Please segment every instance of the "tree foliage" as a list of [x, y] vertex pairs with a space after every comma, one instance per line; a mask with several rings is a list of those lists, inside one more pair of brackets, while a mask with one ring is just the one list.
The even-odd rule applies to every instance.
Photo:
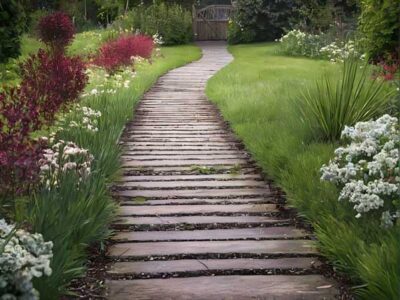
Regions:
[[4, 62], [11, 57], [18, 57], [20, 53], [20, 36], [25, 28], [26, 20], [24, 10], [22, 6], [18, 1], [14, 0], [8, 0], [6, 1], [0, 0], [0, 62]]
[[231, 43], [247, 42], [269, 40], [273, 40], [281, 36], [285, 29], [288, 29], [290, 25], [290, 21], [294, 14], [294, 9], [296, 5], [295, 1], [291, 0], [238, 0], [236, 3], [236, 9], [234, 19], [230, 25], [228, 38]]
[[359, 28], [363, 35], [363, 44], [367, 53], [371, 59], [378, 59], [389, 54], [395, 54], [396, 51], [399, 57], [400, 45], [400, 2], [397, 0], [361, 0], [361, 6], [362, 10], [359, 20]]

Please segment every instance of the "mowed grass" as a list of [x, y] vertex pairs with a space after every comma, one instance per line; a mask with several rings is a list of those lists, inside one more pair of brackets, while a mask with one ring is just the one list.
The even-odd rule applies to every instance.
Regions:
[[268, 176], [273, 178], [277, 184], [286, 192], [289, 204], [297, 209], [298, 213], [314, 226], [322, 253], [327, 257], [337, 270], [343, 272], [358, 288], [354, 289], [355, 294], [366, 299], [400, 299], [400, 229], [385, 230], [367, 217], [356, 219], [355, 212], [349, 203], [337, 202], [338, 192], [334, 186], [320, 181], [320, 167], [332, 157], [336, 144], [319, 142], [307, 124], [302, 118], [298, 106], [301, 100], [301, 94], [309, 86], [314, 86], [316, 80], [326, 75], [332, 78], [339, 77], [341, 66], [326, 61], [282, 56], [278, 54], [278, 46], [274, 44], [233, 45], [230, 49], [235, 58], [234, 62], [225, 68], [209, 81], [207, 88], [207, 94], [221, 110], [224, 117], [230, 124]]

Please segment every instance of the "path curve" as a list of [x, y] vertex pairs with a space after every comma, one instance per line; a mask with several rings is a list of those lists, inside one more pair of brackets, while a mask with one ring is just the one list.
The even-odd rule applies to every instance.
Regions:
[[124, 146], [123, 161], [124, 175], [115, 186], [115, 194], [122, 202], [119, 216], [114, 225], [117, 233], [109, 250], [109, 256], [113, 261], [107, 272], [108, 300], [141, 299], [333, 299], [337, 292], [334, 282], [320, 275], [318, 255], [314, 243], [306, 232], [296, 228], [290, 219], [284, 218], [275, 189], [265, 182], [249, 156], [235, 137], [227, 128], [215, 106], [208, 101], [204, 92], [207, 80], [233, 59], [222, 42], [202, 43], [203, 59], [172, 71], [160, 78], [153, 88], [145, 94], [136, 111], [135, 120], [128, 124], [121, 142]]

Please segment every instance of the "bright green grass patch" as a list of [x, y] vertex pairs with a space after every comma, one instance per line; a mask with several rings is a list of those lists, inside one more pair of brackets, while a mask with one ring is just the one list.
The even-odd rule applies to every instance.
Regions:
[[[325, 75], [333, 79], [340, 74], [341, 66], [326, 61], [289, 57], [278, 55], [278, 48], [276, 44], [233, 45], [230, 49], [235, 58], [234, 62], [220, 72], [208, 82], [207, 94], [220, 108], [224, 117], [231, 125], [263, 170], [277, 182], [287, 194], [290, 205], [295, 206], [300, 215], [305, 217], [316, 229], [322, 253], [340, 270], [353, 279], [354, 284], [367, 284], [355, 292], [361, 297], [367, 299], [400, 299], [400, 259], [399, 242], [394, 242], [400, 235], [400, 230], [395, 228], [390, 231], [381, 229], [378, 223], [362, 218], [357, 220], [351, 204], [337, 201], [338, 192], [334, 186], [320, 181], [320, 167], [329, 161], [337, 145], [330, 143], [317, 143], [312, 131], [302, 118], [297, 106], [301, 99], [301, 93], [307, 87], [315, 85], [315, 81]], [[384, 253], [388, 253], [391, 258], [383, 258]]]
[[[43, 191], [34, 197], [28, 216], [33, 232], [40, 232], [46, 241], [52, 241], [54, 245], [54, 257], [51, 264], [54, 273], [49, 277], [35, 280], [34, 285], [39, 291], [42, 299], [59, 299], [61, 294], [65, 293], [66, 286], [72, 279], [84, 274], [84, 269], [87, 246], [95, 242], [101, 245], [103, 240], [109, 235], [108, 227], [114, 216], [116, 205], [109, 195], [107, 187], [118, 174], [120, 167], [120, 155], [121, 151], [118, 141], [125, 125], [133, 116], [134, 109], [140, 98], [155, 82], [160, 75], [173, 68], [183, 65], [200, 57], [200, 51], [197, 47], [191, 45], [162, 48], [163, 58], [158, 58], [151, 64], [144, 64], [138, 67], [136, 75], [129, 88], [121, 88], [113, 95], [90, 96], [79, 104], [101, 111], [102, 115], [99, 121], [97, 133], [92, 133], [79, 128], [67, 128], [62, 132], [60, 137], [66, 141], [73, 141], [83, 148], [88, 149], [95, 158], [90, 179], [80, 189], [76, 188], [76, 178], [65, 178], [60, 184], [60, 188], [56, 191]], [[97, 83], [92, 83], [87, 87], [89, 91]], [[67, 117], [74, 121], [74, 113]]]

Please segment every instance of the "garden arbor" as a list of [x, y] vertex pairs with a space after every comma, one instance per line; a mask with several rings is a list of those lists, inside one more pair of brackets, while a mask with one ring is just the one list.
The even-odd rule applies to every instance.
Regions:
[[203, 8], [198, 9], [193, 6], [193, 21], [194, 33], [197, 40], [226, 40], [227, 36], [228, 26], [229, 20], [233, 14], [234, 8], [232, 5], [210, 5]]

